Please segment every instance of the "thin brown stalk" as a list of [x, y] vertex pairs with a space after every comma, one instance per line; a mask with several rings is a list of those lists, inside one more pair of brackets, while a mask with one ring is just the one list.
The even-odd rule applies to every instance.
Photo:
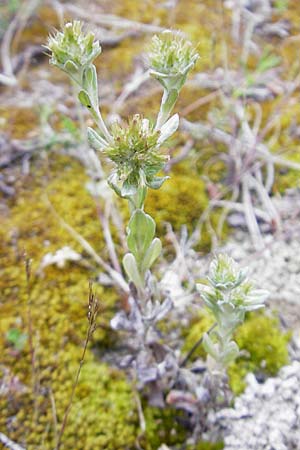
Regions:
[[99, 309], [99, 303], [97, 298], [96, 298], [92, 288], [92, 283], [90, 283], [89, 286], [88, 311], [88, 319], [89, 325], [87, 331], [86, 337], [82, 354], [79, 364], [74, 383], [73, 384], [69, 402], [65, 411], [61, 427], [58, 436], [57, 444], [56, 445], [55, 450], [59, 450], [62, 444], [62, 438], [66, 427], [69, 414], [72, 406], [77, 385], [78, 385], [80, 375], [82, 367], [84, 363], [86, 353], [88, 345], [92, 335], [96, 328], [96, 320]]
[[[196, 350], [202, 343], [203, 341], [204, 335], [202, 335], [200, 339], [196, 342], [184, 358], [180, 364], [180, 368], [185, 367], [188, 361]], [[206, 333], [209, 334], [216, 328], [217, 324], [216, 321], [208, 330]]]
[[24, 258], [26, 281], [27, 309], [27, 320], [28, 338], [29, 348], [31, 363], [31, 370], [32, 390], [34, 406], [34, 421], [36, 422], [38, 415], [38, 407], [37, 400], [39, 389], [39, 382], [37, 369], [35, 347], [34, 349], [33, 332], [33, 328], [31, 308], [32, 304], [31, 297], [31, 260], [24, 253]]

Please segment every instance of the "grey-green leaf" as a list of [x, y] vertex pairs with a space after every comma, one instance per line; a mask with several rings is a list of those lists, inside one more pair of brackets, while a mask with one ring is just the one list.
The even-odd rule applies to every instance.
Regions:
[[171, 136], [175, 133], [178, 127], [179, 123], [179, 118], [178, 114], [174, 114], [161, 128], [160, 131], [160, 135], [157, 142], [160, 145], [164, 142]]
[[107, 143], [104, 138], [103, 138], [93, 129], [89, 127], [87, 129], [87, 133], [88, 141], [91, 147], [95, 150], [101, 150], [106, 147], [107, 147]]
[[147, 178], [146, 182], [147, 186], [151, 188], [156, 190], [160, 188], [165, 181], [171, 177], [167, 176], [161, 177], [153, 176], [155, 177], [151, 177]]
[[150, 216], [140, 209], [137, 209], [133, 214], [128, 225], [128, 232], [127, 243], [130, 250], [135, 256], [139, 263], [143, 259], [154, 237], [155, 233], [155, 224], [154, 220]]
[[126, 273], [130, 281], [134, 283], [136, 287], [141, 288], [143, 287], [143, 281], [141, 277], [138, 269], [136, 260], [133, 254], [132, 253], [128, 253], [124, 256], [123, 261], [123, 265]]
[[226, 346], [224, 351], [221, 353], [220, 358], [220, 362], [225, 366], [226, 366], [233, 361], [234, 361], [239, 354], [239, 348], [235, 341], [230, 341]]
[[159, 238], [154, 238], [147, 251], [143, 259], [142, 264], [142, 269], [145, 271], [151, 268], [152, 265], [161, 253], [162, 249], [162, 246], [161, 242]]
[[206, 352], [211, 356], [217, 361], [218, 359], [218, 353], [217, 346], [213, 343], [211, 339], [207, 333], [204, 333], [203, 338], [203, 346]]
[[80, 101], [82, 105], [90, 109], [92, 108], [92, 102], [88, 94], [85, 90], [81, 90], [78, 95], [79, 101]]
[[139, 184], [139, 180], [138, 176], [134, 173], [132, 172], [127, 178], [124, 182], [121, 189], [121, 193], [123, 197], [129, 197], [135, 195], [138, 190]]
[[72, 74], [76, 74], [79, 70], [78, 66], [72, 61], [71, 60], [67, 60], [64, 65], [64, 69], [67, 73]]
[[98, 89], [97, 74], [96, 69], [94, 65], [93, 65], [86, 67], [83, 73], [83, 86], [84, 90], [90, 94], [90, 99], [92, 100], [93, 108], [97, 109], [99, 104], [98, 101]]

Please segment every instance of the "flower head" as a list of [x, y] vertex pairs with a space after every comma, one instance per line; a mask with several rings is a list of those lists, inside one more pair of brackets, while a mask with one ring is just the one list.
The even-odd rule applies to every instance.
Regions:
[[158, 79], [165, 88], [170, 89], [174, 88], [175, 89], [180, 90], [186, 79], [187, 74], [194, 65], [198, 57], [198, 55], [190, 42], [185, 39], [178, 33], [177, 34], [167, 30], [159, 35], [155, 35], [152, 40], [149, 52], [149, 59], [151, 70], [151, 75]]
[[89, 31], [86, 35], [82, 30], [82, 23], [79, 21], [74, 21], [66, 24], [64, 27], [62, 32], [58, 32], [54, 35], [49, 37], [46, 48], [51, 51], [51, 56], [50, 63], [60, 68], [70, 74], [74, 74], [90, 64], [101, 52], [99, 41], [94, 41], [95, 37], [93, 33]]
[[215, 315], [224, 315], [225, 310], [228, 315], [229, 311], [235, 314], [241, 311], [245, 312], [257, 309], [264, 306], [264, 302], [268, 296], [268, 292], [264, 290], [255, 288], [250, 280], [246, 276], [246, 271], [240, 269], [235, 261], [225, 254], [220, 254], [211, 262], [208, 279], [209, 285], [198, 284], [197, 287], [207, 306], [213, 311]]
[[135, 115], [125, 127], [117, 123], [113, 124], [111, 130], [114, 142], [102, 150], [116, 165], [116, 171], [113, 178], [117, 175], [118, 181], [122, 182], [121, 194], [124, 196], [134, 194], [140, 186], [146, 185], [153, 188], [158, 188], [165, 179], [155, 176], [163, 167], [169, 157], [159, 152], [159, 148], [161, 143], [161, 131], [155, 131], [147, 119], [142, 118], [140, 115]]
[[219, 254], [212, 262], [210, 266], [209, 275], [209, 280], [213, 286], [221, 290], [225, 290], [232, 289], [238, 286], [245, 280], [246, 276], [246, 271], [241, 270], [235, 261], [226, 254]]

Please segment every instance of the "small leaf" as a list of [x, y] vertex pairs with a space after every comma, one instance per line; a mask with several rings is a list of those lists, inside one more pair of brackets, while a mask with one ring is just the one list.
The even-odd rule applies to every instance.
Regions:
[[177, 100], [179, 93], [177, 90], [178, 89], [171, 89], [168, 93], [165, 101], [162, 108], [164, 112], [168, 112], [169, 113], [173, 108]]
[[90, 109], [91, 107], [92, 109], [92, 102], [88, 94], [85, 90], [81, 90], [78, 95], [79, 100], [83, 106], [84, 106]]
[[218, 353], [217, 346], [213, 343], [211, 339], [207, 333], [206, 332], [203, 336], [203, 346], [206, 352], [211, 356], [217, 361], [219, 356]]
[[160, 135], [157, 142], [160, 145], [164, 142], [173, 134], [174, 134], [177, 129], [179, 125], [179, 118], [178, 114], [175, 114], [161, 127], [160, 131]]
[[141, 186], [139, 186], [139, 187], [136, 194], [134, 200], [133, 198], [135, 210], [136, 209], [142, 209], [144, 204], [147, 193], [147, 186], [145, 185]]
[[119, 312], [111, 319], [110, 324], [113, 330], [121, 330], [132, 331], [135, 329], [134, 328], [126, 315], [124, 311], [120, 311], [122, 312]]
[[174, 305], [173, 304], [172, 300], [169, 298], [167, 298], [160, 306], [159, 310], [155, 318], [155, 319], [157, 322], [165, 318], [165, 317], [172, 309]]
[[107, 143], [95, 130], [89, 127], [87, 129], [87, 134], [89, 145], [95, 150], [101, 150], [106, 147], [107, 147], [108, 144]]
[[135, 195], [138, 190], [139, 184], [139, 179], [134, 172], [131, 172], [127, 178], [124, 182], [121, 189], [121, 193], [123, 197], [129, 197]]
[[156, 226], [154, 221], [151, 216], [150, 216], [140, 209], [137, 209], [133, 214], [129, 222], [128, 227], [128, 232], [127, 243], [130, 250], [136, 257], [137, 261], [141, 261], [146, 253], [153, 239], [155, 234], [155, 230]]
[[123, 198], [121, 193], [121, 189], [119, 188], [118, 183], [117, 185], [119, 179], [117, 174], [118, 173], [114, 172], [108, 177], [107, 181], [108, 185], [112, 188], [119, 197]]
[[23, 333], [18, 329], [14, 328], [12, 328], [7, 331], [6, 336], [7, 341], [14, 346], [17, 350], [21, 351], [25, 347], [27, 339], [27, 334]]
[[155, 238], [147, 250], [142, 262], [142, 268], [144, 271], [150, 269], [151, 266], [161, 253], [162, 249], [162, 245], [160, 240], [159, 238]]
[[151, 188], [156, 190], [160, 188], [165, 181], [170, 178], [169, 176], [159, 177], [153, 176], [155, 177], [147, 178], [146, 182], [147, 186]]
[[132, 253], [128, 253], [124, 256], [123, 261], [123, 265], [127, 275], [130, 281], [134, 283], [136, 287], [141, 288], [143, 287], [143, 281], [141, 277], [138, 269], [136, 260], [133, 254]]
[[230, 341], [226, 346], [225, 350], [223, 351], [219, 357], [220, 362], [225, 366], [234, 361], [239, 354], [239, 348], [235, 341]]
[[99, 105], [98, 98], [98, 89], [97, 74], [96, 69], [94, 65], [93, 65], [86, 67], [83, 73], [83, 87], [86, 91], [90, 93], [91, 98], [94, 109], [97, 109]]
[[77, 65], [72, 61], [71, 60], [67, 60], [64, 65], [64, 70], [68, 73], [72, 74], [76, 74], [77, 73], [79, 69]]

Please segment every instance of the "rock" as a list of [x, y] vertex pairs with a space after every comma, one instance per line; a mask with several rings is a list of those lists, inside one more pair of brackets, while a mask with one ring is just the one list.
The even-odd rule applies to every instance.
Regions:
[[234, 408], [227, 408], [218, 412], [215, 417], [215, 423], [219, 428], [224, 437], [225, 450], [286, 450], [299, 449], [300, 437], [300, 365], [299, 361], [294, 361], [291, 365], [283, 368], [276, 378], [270, 378], [263, 384], [258, 384], [251, 375], [247, 377], [248, 386], [244, 394], [236, 399]]

